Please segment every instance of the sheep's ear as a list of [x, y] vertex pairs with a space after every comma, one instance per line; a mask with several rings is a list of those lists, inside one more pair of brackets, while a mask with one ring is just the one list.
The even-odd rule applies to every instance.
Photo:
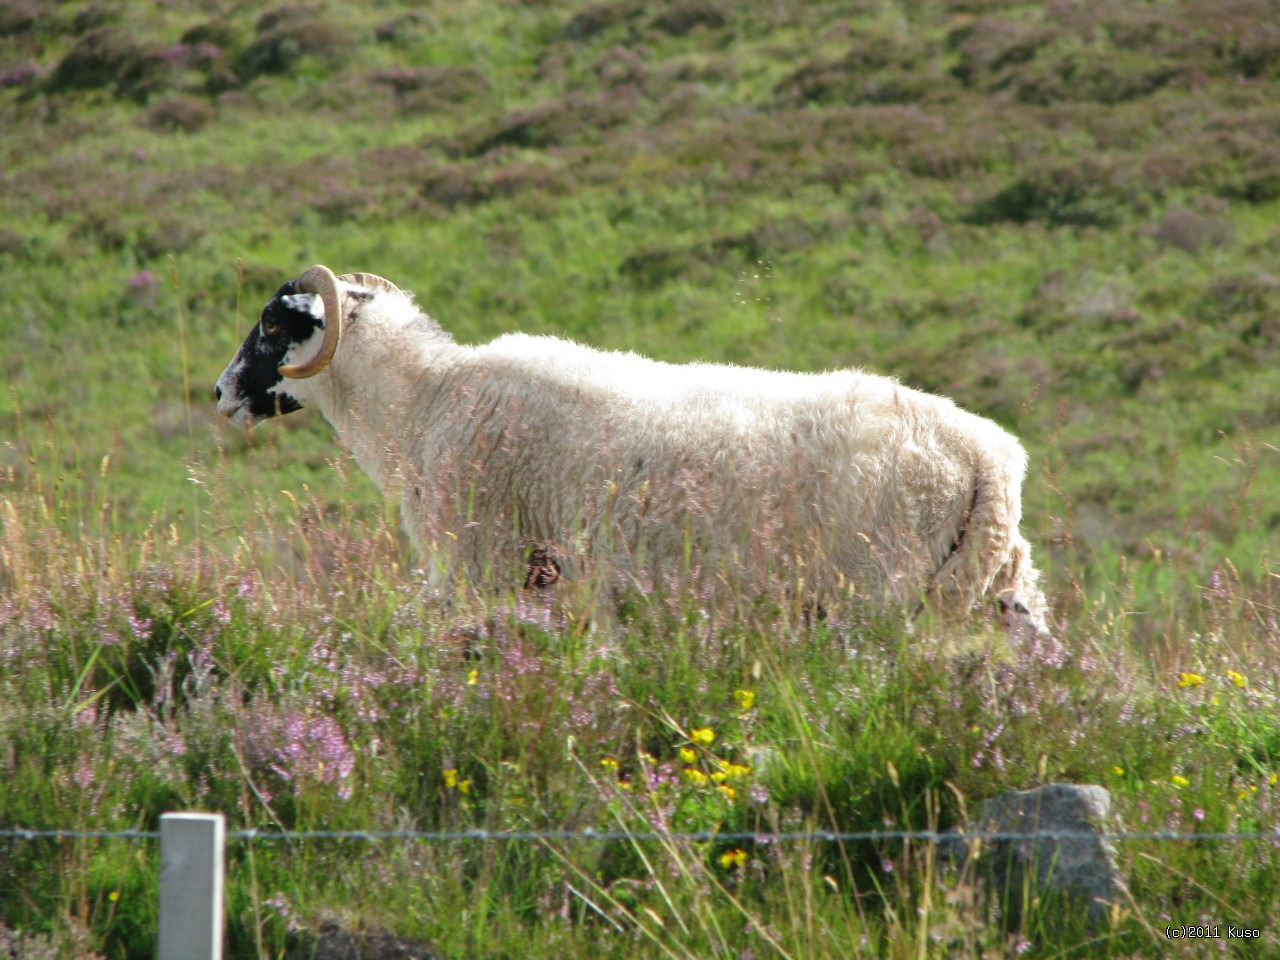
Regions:
[[323, 318], [324, 312], [322, 308], [323, 302], [317, 295], [306, 293], [297, 293], [293, 294], [285, 294], [277, 299], [288, 309], [319, 319]]

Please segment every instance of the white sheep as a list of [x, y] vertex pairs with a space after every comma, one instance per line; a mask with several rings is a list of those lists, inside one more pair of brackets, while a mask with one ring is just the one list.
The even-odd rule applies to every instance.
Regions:
[[411, 295], [370, 274], [337, 277], [319, 265], [279, 289], [217, 383], [218, 410], [241, 427], [305, 406], [317, 406], [383, 494], [400, 499], [405, 527], [416, 548], [429, 557], [451, 556], [471, 580], [512, 581], [518, 567], [528, 586], [598, 565], [650, 580], [696, 569], [720, 581], [762, 582], [779, 577], [819, 598], [844, 589], [872, 601], [918, 609], [923, 602], [948, 619], [962, 616], [987, 595], [997, 600], [1008, 624], [1046, 631], [1046, 607], [1019, 523], [1026, 456], [1019, 442], [995, 423], [888, 378], [853, 370], [805, 374], [700, 363], [674, 366], [629, 353], [603, 352], [557, 338], [511, 334], [481, 345], [461, 345], [417, 308]]

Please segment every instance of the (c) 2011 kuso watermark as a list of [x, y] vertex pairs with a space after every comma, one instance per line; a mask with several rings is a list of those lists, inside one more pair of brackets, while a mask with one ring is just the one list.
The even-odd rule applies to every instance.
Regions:
[[1167, 939], [1258, 939], [1261, 934], [1260, 928], [1230, 925], [1224, 927], [1218, 924], [1203, 924], [1199, 925], [1169, 925], [1164, 929]]

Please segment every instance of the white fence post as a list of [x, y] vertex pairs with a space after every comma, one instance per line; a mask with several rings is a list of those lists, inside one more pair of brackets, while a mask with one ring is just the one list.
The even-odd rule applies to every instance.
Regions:
[[191, 813], [166, 813], [160, 819], [159, 924], [158, 960], [221, 960], [223, 924], [223, 878], [225, 822], [221, 814]]

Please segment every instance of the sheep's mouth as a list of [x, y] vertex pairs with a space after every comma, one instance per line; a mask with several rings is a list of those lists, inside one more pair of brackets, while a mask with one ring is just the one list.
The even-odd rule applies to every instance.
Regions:
[[255, 425], [257, 418], [251, 413], [247, 400], [236, 403], [223, 399], [218, 402], [218, 412], [234, 426], [247, 429]]

